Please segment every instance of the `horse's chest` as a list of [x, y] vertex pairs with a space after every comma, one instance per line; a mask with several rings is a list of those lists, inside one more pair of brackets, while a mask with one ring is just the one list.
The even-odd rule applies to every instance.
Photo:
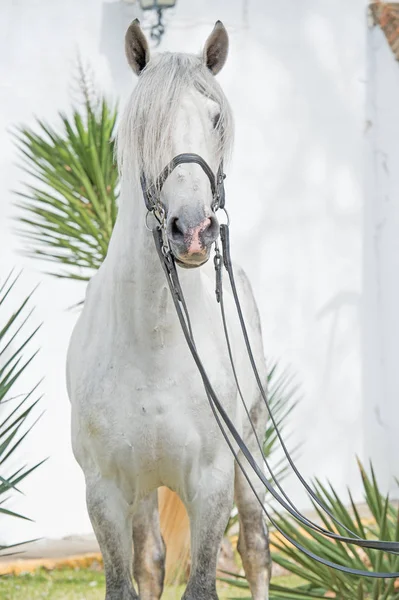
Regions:
[[[120, 476], [127, 480], [124, 485], [137, 487], [138, 481], [142, 489], [147, 490], [162, 484], [178, 488], [182, 480], [196, 469], [212, 463], [217, 453], [221, 438], [206, 396], [201, 379], [191, 358], [179, 359], [179, 354], [176, 350], [173, 359], [153, 357], [150, 368], [143, 366], [149, 364], [148, 360], [133, 362], [116, 356], [98, 376], [95, 388], [82, 393], [77, 412], [75, 452], [79, 461], [90, 462], [107, 477]], [[209, 363], [209, 375], [226, 407], [234, 408], [234, 398], [226, 373], [216, 359]]]

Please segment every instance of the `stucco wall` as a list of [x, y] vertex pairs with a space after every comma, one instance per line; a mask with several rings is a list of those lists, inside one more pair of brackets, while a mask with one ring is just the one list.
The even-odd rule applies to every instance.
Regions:
[[[348, 483], [358, 491], [354, 454], [362, 452], [362, 406], [360, 366], [360, 303], [362, 268], [362, 176], [365, 82], [365, 1], [253, 0], [247, 5], [239, 0], [178, 0], [175, 12], [169, 18], [162, 49], [198, 51], [218, 17], [225, 21], [231, 37], [230, 60], [219, 78], [234, 109], [237, 131], [234, 157], [227, 181], [227, 200], [232, 221], [233, 253], [250, 274], [260, 306], [267, 354], [293, 369], [303, 386], [303, 400], [292, 421], [293, 440], [304, 441], [299, 464], [306, 476], [329, 477], [342, 491]], [[72, 85], [77, 51], [91, 63], [98, 85], [112, 97], [125, 96], [134, 81], [123, 59], [123, 33], [130, 19], [127, 8], [118, 2], [42, 0], [4, 0], [0, 9], [6, 35], [1, 37], [0, 118], [2, 133], [0, 147], [0, 272], [3, 276], [12, 265], [25, 267], [19, 294], [42, 282], [35, 295], [36, 321], [45, 321], [37, 341], [42, 349], [22, 387], [46, 374], [42, 387], [46, 412], [24, 448], [28, 459], [51, 457], [24, 486], [27, 495], [14, 506], [33, 517], [37, 524], [11, 523], [7, 535], [11, 538], [62, 535], [90, 530], [84, 504], [83, 478], [71, 455], [69, 439], [69, 408], [65, 390], [64, 369], [66, 345], [77, 314], [65, 309], [81, 299], [85, 290], [80, 284], [52, 279], [41, 274], [40, 265], [17, 256], [18, 239], [11, 232], [12, 192], [21, 177], [8, 128], [17, 123], [32, 124], [34, 113], [55, 124], [58, 110], [67, 110], [73, 97]], [[287, 487], [303, 505], [307, 504], [297, 485], [290, 480]]]
[[367, 126], [364, 240], [365, 265], [364, 274], [364, 308], [363, 319], [364, 329], [363, 358], [365, 451], [372, 458], [384, 486], [395, 488], [393, 476], [398, 477], [399, 437], [397, 431], [399, 419], [399, 371], [398, 367], [399, 345], [399, 238], [398, 234], [399, 220], [399, 150], [398, 146], [399, 132], [399, 66], [380, 28], [372, 27], [368, 35], [368, 65]]

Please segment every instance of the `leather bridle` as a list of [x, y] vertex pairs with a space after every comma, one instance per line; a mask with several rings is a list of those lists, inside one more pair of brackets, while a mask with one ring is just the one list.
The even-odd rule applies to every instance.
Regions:
[[144, 174], [141, 175], [141, 186], [147, 211], [154, 214], [160, 224], [166, 215], [165, 209], [161, 201], [160, 196], [163, 186], [166, 180], [176, 167], [182, 164], [193, 163], [199, 165], [207, 176], [209, 180], [213, 199], [211, 207], [213, 211], [225, 208], [225, 194], [224, 183], [225, 175], [223, 172], [223, 164], [221, 161], [216, 177], [208, 164], [200, 155], [193, 153], [183, 153], [174, 157], [166, 167], [162, 170], [155, 183], [148, 185]]
[[[156, 248], [171, 294], [179, 321], [188, 346], [199, 372], [212, 410], [221, 432], [266, 516], [278, 532], [294, 546], [307, 556], [326, 566], [349, 574], [374, 578], [398, 578], [399, 573], [374, 572], [346, 567], [316, 555], [283, 531], [264, 505], [246, 471], [228, 434], [230, 434], [250, 466], [275, 500], [294, 518], [302, 525], [324, 536], [339, 542], [377, 550], [395, 554], [399, 553], [399, 542], [363, 539], [349, 529], [333, 515], [305, 480], [295, 465], [287, 449], [272, 412], [256, 365], [249, 339], [236, 287], [230, 252], [229, 225], [220, 225], [220, 236], [222, 244], [222, 254], [216, 241], [214, 262], [216, 279], [216, 299], [220, 306], [223, 326], [230, 361], [235, 382], [242, 402], [254, 433], [264, 462], [274, 483], [270, 482], [256, 461], [224, 409], [215, 392], [196, 349], [188, 310], [179, 280], [174, 257], [170, 249], [165, 231], [166, 223], [166, 213], [160, 199], [160, 191], [170, 173], [179, 165], [185, 163], [195, 163], [201, 166], [210, 181], [213, 200], [212, 207], [215, 211], [219, 208], [225, 209], [225, 198], [223, 164], [220, 165], [216, 176], [203, 158], [196, 154], [186, 154], [177, 155], [163, 170], [154, 184], [148, 187], [144, 176], [140, 177], [145, 203], [148, 211], [154, 215], [158, 222], [152, 231]], [[222, 281], [223, 267], [227, 271], [247, 352], [258, 387], [286, 457], [292, 469], [314, 502], [327, 513], [336, 525], [337, 531], [346, 531], [350, 536], [344, 536], [324, 528], [301, 514], [283, 490], [270, 467], [257, 434], [239, 384], [233, 359], [225, 314]]]

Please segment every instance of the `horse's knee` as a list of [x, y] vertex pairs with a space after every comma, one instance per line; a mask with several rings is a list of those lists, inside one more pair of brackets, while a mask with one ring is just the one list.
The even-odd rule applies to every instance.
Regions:
[[237, 549], [242, 557], [245, 555], [248, 561], [258, 566], [258, 568], [262, 566], [269, 568], [271, 564], [271, 559], [269, 545], [269, 535], [263, 519], [258, 521], [258, 523], [251, 523], [251, 526], [245, 526], [241, 521]]

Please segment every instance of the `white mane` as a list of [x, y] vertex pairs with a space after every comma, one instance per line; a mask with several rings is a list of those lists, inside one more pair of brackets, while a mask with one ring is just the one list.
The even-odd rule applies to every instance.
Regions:
[[233, 120], [229, 104], [221, 88], [200, 57], [188, 54], [164, 53], [153, 57], [140, 76], [122, 117], [118, 133], [117, 148], [119, 169], [123, 177], [138, 179], [143, 172], [149, 183], [154, 182], [161, 171], [172, 157], [171, 141], [178, 107], [183, 94], [191, 88], [195, 88], [218, 104], [220, 108], [220, 117], [216, 127], [219, 133], [219, 144], [217, 148], [218, 162], [229, 157], [233, 139]]

